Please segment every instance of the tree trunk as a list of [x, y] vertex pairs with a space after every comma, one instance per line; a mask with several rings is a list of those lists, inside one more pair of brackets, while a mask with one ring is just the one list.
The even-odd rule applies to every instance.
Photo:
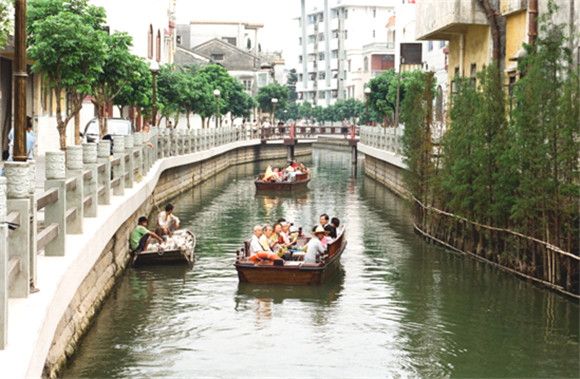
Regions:
[[491, 31], [492, 39], [492, 59], [498, 68], [498, 74], [501, 75], [503, 64], [503, 60], [505, 53], [503, 43], [502, 41], [504, 37], [502, 34], [502, 30], [504, 30], [505, 20], [498, 9], [496, 9], [490, 0], [476, 0], [485, 13]]
[[62, 99], [62, 88], [54, 88], [54, 92], [56, 100], [56, 109], [57, 129], [59, 133], [59, 141], [61, 150], [66, 150], [66, 124], [63, 118], [61, 101]]
[[80, 127], [80, 116], [79, 112], [77, 112], [74, 117], [74, 125], [75, 139], [75, 143], [76, 145], [80, 145], [82, 141], [81, 142]]
[[188, 111], [186, 113], [187, 127], [189, 130], [190, 126], [190, 111]]

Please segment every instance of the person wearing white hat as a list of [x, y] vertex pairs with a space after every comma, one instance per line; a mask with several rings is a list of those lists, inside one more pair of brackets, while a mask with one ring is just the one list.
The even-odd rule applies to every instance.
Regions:
[[309, 241], [306, 247], [306, 253], [304, 258], [304, 262], [309, 263], [317, 263], [321, 255], [325, 253], [325, 249], [321, 241], [327, 235], [323, 227], [319, 225], [314, 231], [314, 235]]

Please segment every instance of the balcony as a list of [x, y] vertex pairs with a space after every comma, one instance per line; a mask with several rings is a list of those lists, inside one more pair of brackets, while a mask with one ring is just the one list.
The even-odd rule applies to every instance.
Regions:
[[363, 54], [367, 55], [368, 54], [372, 54], [389, 53], [394, 54], [395, 51], [394, 42], [389, 42], [385, 43], [373, 43], [367, 44], [363, 46]]
[[417, 40], [449, 40], [452, 34], [459, 33], [464, 33], [467, 27], [471, 25], [488, 25], [485, 15], [475, 0], [450, 0], [446, 1], [434, 0], [423, 0], [417, 2], [416, 15], [417, 15], [416, 30]]

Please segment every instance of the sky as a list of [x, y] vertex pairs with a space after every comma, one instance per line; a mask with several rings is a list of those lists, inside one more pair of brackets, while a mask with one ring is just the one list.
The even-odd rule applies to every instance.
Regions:
[[[176, 18], [178, 23], [186, 23], [192, 20], [214, 20], [255, 22], [264, 24], [261, 34], [261, 43], [264, 50], [278, 51], [282, 50], [286, 63], [287, 68], [295, 67], [297, 63], [299, 33], [297, 23], [292, 20], [300, 16], [300, 0], [177, 0]], [[309, 9], [314, 6], [320, 6], [322, 0], [307, 0], [307, 8]]]

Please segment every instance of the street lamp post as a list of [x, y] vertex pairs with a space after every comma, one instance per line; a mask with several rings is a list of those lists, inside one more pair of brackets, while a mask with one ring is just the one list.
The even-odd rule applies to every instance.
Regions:
[[365, 99], [365, 113], [367, 118], [367, 122], [369, 122], [370, 124], [369, 109], [369, 103], [371, 91], [371, 88], [369, 87], [365, 87], [364, 91]]
[[13, 156], [15, 161], [27, 161], [26, 142], [26, 91], [27, 77], [26, 54], [26, 0], [17, 0], [14, 2], [15, 10], [15, 53], [13, 65], [14, 91], [14, 139]]
[[277, 98], [273, 98], [271, 99], [272, 107], [272, 126], [275, 126], [275, 116], [276, 106], [278, 102], [278, 100]]
[[154, 60], [151, 60], [150, 65], [150, 69], [152, 76], [152, 101], [151, 99], [152, 104], [151, 125], [154, 126], [156, 125], [157, 115], [157, 76], [160, 68], [158, 62]]
[[213, 94], [216, 100], [216, 107], [215, 124], [216, 130], [218, 127], [218, 119], [220, 111], [219, 106], [219, 99], [221, 95], [221, 91], [219, 89], [215, 89], [213, 92]]

